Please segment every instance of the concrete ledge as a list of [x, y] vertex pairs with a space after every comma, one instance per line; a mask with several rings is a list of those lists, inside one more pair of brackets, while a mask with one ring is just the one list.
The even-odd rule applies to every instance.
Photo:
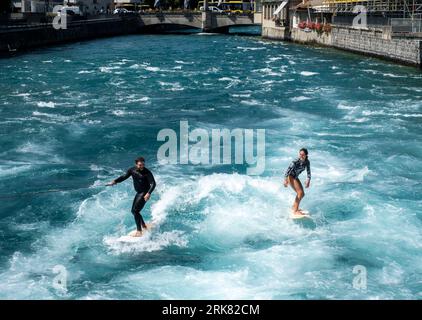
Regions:
[[314, 30], [307, 32], [298, 28], [292, 28], [289, 33], [285, 28], [275, 28], [264, 24], [262, 30], [262, 36], [266, 38], [284, 40], [289, 40], [304, 44], [316, 44], [362, 54], [376, 57], [398, 62], [404, 64], [422, 67], [422, 39], [402, 38], [392, 37], [391, 31], [388, 27], [384, 28], [358, 29], [346, 26], [339, 26], [333, 25], [330, 33], [318, 33]]
[[136, 18], [101, 19], [89, 21], [77, 22], [73, 22], [69, 24], [67, 29], [56, 30], [50, 24], [46, 25], [45, 24], [26, 27], [22, 28], [2, 29], [0, 32], [0, 54], [9, 54], [10, 50], [15, 51], [24, 51], [36, 47], [85, 40], [104, 37], [135, 33], [139, 30], [139, 25]]

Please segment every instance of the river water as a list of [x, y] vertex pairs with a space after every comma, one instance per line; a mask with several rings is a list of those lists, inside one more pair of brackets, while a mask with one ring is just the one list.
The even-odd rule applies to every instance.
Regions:
[[[0, 202], [0, 298], [47, 299], [328, 299], [420, 299], [422, 295], [422, 159], [422, 73], [416, 69], [339, 51], [264, 40], [257, 36], [187, 34], [183, 35], [133, 35], [45, 48], [0, 61]], [[265, 129], [265, 171], [258, 176], [246, 175], [247, 165], [162, 165], [157, 162], [157, 133], [164, 128], [178, 129], [180, 120], [188, 121], [191, 129]], [[123, 173], [138, 155], [144, 156], [157, 181], [157, 188], [143, 212], [145, 219], [155, 223], [154, 230], [139, 241], [123, 242], [118, 238], [135, 228], [130, 210], [134, 193], [131, 180], [109, 188], [101, 186]], [[301, 205], [312, 213], [313, 221], [295, 222], [288, 217], [294, 191], [282, 187], [282, 174], [301, 147], [308, 147], [312, 170], [312, 182]]]

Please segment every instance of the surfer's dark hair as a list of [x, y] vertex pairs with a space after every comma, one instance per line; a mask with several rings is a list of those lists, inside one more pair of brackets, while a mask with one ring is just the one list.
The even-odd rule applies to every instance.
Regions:
[[302, 150], [301, 148], [299, 152], [303, 151], [307, 157], [308, 155], [308, 150], [306, 148], [302, 148]]
[[137, 164], [139, 162], [145, 162], [145, 161], [144, 157], [139, 157], [135, 159], [135, 164]]

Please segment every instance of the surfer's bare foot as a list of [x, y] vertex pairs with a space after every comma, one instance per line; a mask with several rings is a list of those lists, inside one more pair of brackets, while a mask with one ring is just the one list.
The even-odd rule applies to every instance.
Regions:
[[298, 210], [294, 212], [293, 211], [293, 215], [302, 216], [306, 215], [299, 209], [300, 210]]
[[142, 231], [137, 231], [131, 235], [134, 237], [141, 237], [142, 235]]

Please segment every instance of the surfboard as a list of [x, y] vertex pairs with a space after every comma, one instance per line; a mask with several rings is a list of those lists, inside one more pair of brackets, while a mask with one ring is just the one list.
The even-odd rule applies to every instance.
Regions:
[[304, 215], [295, 215], [292, 213], [290, 217], [294, 223], [306, 229], [310, 229], [314, 230], [316, 228], [316, 224], [312, 217], [309, 213], [309, 211], [303, 210], [301, 210], [303, 214]]
[[[142, 230], [142, 235], [137, 237], [142, 237], [146, 232], [150, 232], [153, 227], [153, 224], [148, 224], [150, 223], [146, 224], [147, 228], [145, 229], [144, 227]], [[130, 232], [129, 232], [127, 236], [137, 238], [135, 235], [137, 231], [138, 230], [134, 230]]]
[[304, 214], [302, 215], [291, 214], [291, 218], [294, 219], [312, 219], [310, 215], [309, 211], [305, 210], [302, 210], [300, 211]]
[[134, 230], [130, 232], [126, 235], [122, 236], [117, 239], [117, 241], [122, 242], [136, 242], [140, 240], [142, 238], [148, 233], [151, 232], [152, 228], [153, 228], [154, 224], [148, 224], [147, 222], [147, 229], [143, 229], [142, 231], [142, 235], [140, 236], [134, 236], [137, 230]]

